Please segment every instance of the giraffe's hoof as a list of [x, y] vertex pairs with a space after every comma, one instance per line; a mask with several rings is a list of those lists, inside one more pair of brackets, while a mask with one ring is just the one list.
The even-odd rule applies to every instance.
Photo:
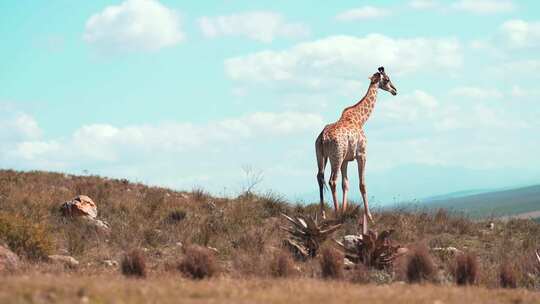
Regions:
[[372, 213], [367, 213], [367, 217], [370, 223], [373, 223], [371, 224], [375, 223], [375, 222], [372, 215], [370, 214]]

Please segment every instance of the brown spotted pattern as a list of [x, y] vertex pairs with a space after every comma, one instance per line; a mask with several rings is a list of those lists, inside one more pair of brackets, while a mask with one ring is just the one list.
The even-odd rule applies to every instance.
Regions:
[[339, 175], [341, 172], [343, 196], [341, 210], [345, 210], [347, 206], [347, 193], [349, 189], [349, 183], [347, 175], [347, 166], [348, 162], [356, 160], [358, 164], [358, 168], [360, 184], [359, 187], [363, 199], [365, 211], [364, 221], [368, 218], [372, 220], [368, 205], [365, 183], [364, 172], [366, 160], [366, 148], [367, 142], [363, 127], [373, 110], [376, 102], [378, 88], [381, 75], [377, 73], [371, 77], [371, 82], [366, 94], [359, 102], [352, 106], [346, 108], [337, 122], [326, 125], [316, 140], [316, 149], [318, 168], [317, 178], [319, 183], [320, 193], [321, 212], [324, 214], [323, 208], [324, 204], [323, 192], [324, 182], [324, 169], [328, 160], [330, 160], [331, 172], [329, 183], [335, 210], [337, 214], [340, 209], [338, 203], [336, 187]]

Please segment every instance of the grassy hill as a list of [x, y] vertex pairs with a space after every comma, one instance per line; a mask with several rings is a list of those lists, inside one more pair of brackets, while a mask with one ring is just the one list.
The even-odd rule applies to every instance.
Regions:
[[[297, 303], [310, 303], [315, 299], [327, 299], [331, 302], [353, 302], [366, 295], [374, 303], [383, 303], [392, 298], [394, 303], [425, 302], [461, 303], [466, 298], [472, 302], [497, 303], [539, 303], [539, 294], [525, 291], [505, 291], [485, 289], [500, 287], [499, 270], [510, 262], [519, 287], [540, 290], [540, 267], [534, 256], [534, 250], [540, 246], [540, 224], [527, 220], [495, 221], [495, 229], [488, 229], [485, 222], [477, 221], [440, 211], [435, 213], [388, 210], [374, 213], [375, 223], [372, 227], [377, 230], [394, 229], [393, 241], [412, 248], [422, 244], [432, 249], [427, 254], [435, 266], [433, 276], [426, 281], [430, 284], [411, 287], [401, 284], [406, 278], [408, 259], [404, 256], [394, 267], [382, 270], [358, 268], [343, 269], [339, 282], [322, 280], [324, 259], [319, 256], [305, 261], [297, 261], [280, 245], [287, 234], [278, 227], [285, 224], [280, 214], [312, 215], [318, 210], [318, 205], [298, 205], [271, 194], [244, 193], [235, 198], [213, 197], [203, 190], [179, 191], [95, 176], [77, 176], [55, 173], [0, 170], [0, 243], [8, 246], [22, 258], [22, 264], [16, 271], [0, 276], [0, 303], [72, 303], [77, 301], [102, 303], [193, 302], [239, 303], [256, 302], [283, 303], [291, 301]], [[90, 196], [98, 205], [98, 218], [110, 223], [110, 233], [101, 233], [82, 221], [63, 217], [59, 210], [61, 203], [81, 193]], [[477, 288], [460, 289], [455, 285], [453, 271], [455, 256], [433, 249], [453, 247], [466, 252], [473, 252], [478, 264]], [[210, 256], [216, 271], [212, 280], [190, 281], [182, 265], [187, 259], [199, 267], [208, 267], [199, 255], [193, 255], [191, 248], [201, 248]], [[120, 270], [132, 250], [141, 253], [137, 259], [145, 261], [146, 279], [134, 280], [125, 278]], [[344, 219], [343, 227], [334, 234], [336, 238], [358, 231], [358, 214], [351, 208]], [[51, 263], [47, 256], [52, 254], [68, 255], [79, 261], [78, 266], [66, 267], [62, 264]], [[328, 241], [322, 246], [333, 252], [338, 252], [333, 242]], [[283, 266], [289, 269], [284, 278], [274, 278], [281, 270]]]
[[465, 193], [460, 193], [460, 195], [454, 195], [435, 197], [427, 199], [423, 202], [425, 207], [432, 208], [444, 208], [464, 212], [473, 217], [490, 217], [513, 216], [517, 216], [521, 214], [536, 214], [530, 212], [540, 211], [540, 185], [536, 185], [521, 188], [475, 194]]

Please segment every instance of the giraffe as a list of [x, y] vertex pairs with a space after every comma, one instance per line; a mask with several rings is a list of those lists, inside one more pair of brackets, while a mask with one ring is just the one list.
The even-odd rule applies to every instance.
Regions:
[[356, 160], [358, 165], [358, 171], [360, 184], [359, 186], [364, 205], [363, 226], [364, 232], [367, 232], [367, 220], [374, 221], [369, 209], [365, 183], [366, 148], [367, 142], [363, 127], [373, 110], [376, 101], [378, 88], [390, 92], [394, 97], [397, 93], [397, 90], [384, 70], [384, 67], [379, 67], [377, 72], [370, 77], [370, 84], [366, 94], [362, 99], [355, 104], [344, 109], [340, 118], [337, 122], [326, 125], [317, 138], [315, 143], [318, 169], [317, 178], [319, 186], [321, 215], [325, 219], [323, 191], [325, 186], [324, 172], [328, 159], [330, 159], [331, 171], [329, 182], [336, 216], [339, 212], [338, 200], [336, 189], [339, 172], [341, 172], [342, 178], [342, 189], [343, 193], [342, 204], [342, 210], [345, 210], [347, 206], [347, 195], [349, 188], [349, 183], [347, 175], [347, 168], [348, 162]]

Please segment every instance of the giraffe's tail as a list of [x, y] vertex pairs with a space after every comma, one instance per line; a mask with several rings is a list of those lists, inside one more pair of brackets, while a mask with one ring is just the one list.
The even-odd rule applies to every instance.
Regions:
[[317, 139], [315, 144], [318, 168], [317, 179], [319, 187], [321, 205], [324, 201], [324, 193], [328, 188], [324, 178], [324, 174], [325, 168], [328, 158], [324, 152], [324, 145], [322, 136], [324, 132], [321, 132]]

